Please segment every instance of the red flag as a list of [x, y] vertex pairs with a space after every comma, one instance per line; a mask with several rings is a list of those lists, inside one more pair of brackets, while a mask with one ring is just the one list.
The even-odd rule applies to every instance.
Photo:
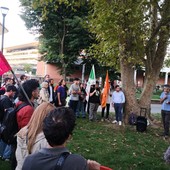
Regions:
[[106, 107], [107, 98], [109, 94], [110, 84], [109, 83], [109, 79], [108, 72], [107, 70], [106, 76], [105, 83], [102, 96], [102, 100], [101, 105], [102, 107]]
[[10, 71], [8, 70], [12, 70], [12, 69], [7, 61], [2, 53], [0, 51], [0, 75], [3, 75], [4, 73]]

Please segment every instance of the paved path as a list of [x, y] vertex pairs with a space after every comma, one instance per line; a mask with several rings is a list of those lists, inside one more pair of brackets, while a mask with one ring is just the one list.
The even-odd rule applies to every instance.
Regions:
[[[151, 104], [151, 113], [154, 113], [152, 114], [157, 113], [161, 113], [161, 104]], [[114, 109], [111, 105], [110, 110], [110, 112], [114, 112]], [[99, 112], [101, 112], [101, 106], [99, 106], [98, 111]]]
[[[161, 104], [151, 104], [151, 113], [154, 113], [152, 114], [157, 113], [161, 113]], [[114, 109], [111, 105], [110, 110], [110, 112], [114, 112]], [[101, 106], [99, 106], [98, 111], [99, 112], [101, 112]], [[68, 105], [69, 97], [67, 97], [67, 107]]]

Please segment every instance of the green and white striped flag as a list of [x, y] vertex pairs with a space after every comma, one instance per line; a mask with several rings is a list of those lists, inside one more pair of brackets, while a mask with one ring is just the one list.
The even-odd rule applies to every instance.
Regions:
[[86, 92], [87, 94], [86, 98], [87, 102], [89, 99], [90, 89], [91, 85], [92, 85], [96, 84], [96, 80], [95, 71], [94, 65], [93, 65], [90, 73], [86, 88]]

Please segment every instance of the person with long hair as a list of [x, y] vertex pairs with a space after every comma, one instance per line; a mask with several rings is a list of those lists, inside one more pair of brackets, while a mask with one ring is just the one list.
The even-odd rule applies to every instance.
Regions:
[[65, 87], [66, 83], [64, 79], [61, 79], [59, 83], [59, 86], [57, 90], [55, 96], [56, 94], [56, 106], [60, 106], [59, 107], [67, 105], [66, 104], [66, 96], [67, 98], [66, 92], [66, 88]]
[[22, 168], [23, 163], [25, 159], [28, 155], [36, 152], [42, 148], [48, 146], [48, 144], [42, 131], [43, 121], [47, 114], [51, 111], [55, 109], [55, 106], [52, 104], [48, 102], [44, 102], [36, 108], [28, 124], [18, 132], [17, 137], [17, 148], [16, 153], [17, 165], [16, 170], [21, 170]]
[[53, 170], [57, 169], [68, 170], [100, 170], [100, 165], [98, 162], [90, 160], [85, 159], [84, 157], [78, 154], [70, 153], [67, 147], [67, 143], [70, 139], [73, 133], [76, 123], [76, 116], [74, 112], [71, 108], [65, 107], [58, 107], [48, 113], [43, 122], [43, 129], [44, 135], [46, 139], [48, 142], [49, 146], [45, 148], [43, 148], [36, 153], [29, 155], [25, 160], [23, 165], [22, 170], [35, 170], [39, 169], [44, 170]]

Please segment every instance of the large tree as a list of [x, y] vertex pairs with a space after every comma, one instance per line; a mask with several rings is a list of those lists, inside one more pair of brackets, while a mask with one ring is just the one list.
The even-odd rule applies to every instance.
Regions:
[[[103, 64], [115, 67], [115, 63], [121, 71], [121, 78], [126, 98], [126, 123], [127, 121], [128, 115], [131, 111], [138, 112], [140, 107], [146, 107], [149, 113], [152, 92], [158, 79], [161, 67], [162, 67], [168, 44], [168, 41], [170, 37], [170, 0], [98, 0], [91, 0], [87, 1], [73, 0], [60, 0], [60, 2], [65, 2], [69, 6], [73, 6], [75, 7], [87, 2], [91, 2], [91, 12], [88, 24], [92, 33], [96, 35], [96, 42], [92, 47], [94, 56]], [[135, 96], [136, 88], [134, 81], [134, 70], [137, 64], [145, 68], [145, 84], [140, 98], [138, 102]], [[41, 0], [41, 4], [48, 4], [49, 0]], [[34, 0], [35, 4], [36, 5], [39, 0]]]
[[21, 4], [23, 8], [23, 13], [21, 16], [24, 20], [28, 29], [39, 34], [40, 34], [39, 40], [40, 42], [40, 53], [42, 53], [43, 59], [49, 62], [57, 63], [57, 65], [61, 67], [62, 72], [64, 79], [69, 71], [70, 66], [76, 61], [80, 51], [83, 49], [87, 49], [90, 45], [93, 40], [92, 36], [87, 30], [83, 24], [87, 19], [88, 11], [88, 5], [87, 3], [77, 6], [73, 9], [68, 3], [57, 0], [48, 1], [48, 3], [41, 3], [41, 0], [20, 0]]
[[[89, 25], [92, 33], [96, 34], [96, 38], [98, 43], [93, 45], [93, 50], [95, 51], [96, 57], [102, 61], [107, 61], [106, 64], [108, 63], [114, 65], [117, 59], [119, 64], [120, 62], [121, 78], [122, 82], [124, 91], [126, 96], [126, 105], [125, 109], [126, 113], [126, 123], [128, 119], [128, 114], [133, 111], [134, 112], [139, 112], [139, 107], [146, 107], [149, 113], [152, 93], [158, 79], [161, 67], [162, 67], [168, 44], [168, 41], [170, 37], [170, 0], [101, 0], [91, 0], [92, 8]], [[134, 81], [134, 70], [137, 63], [145, 68], [145, 82], [143, 90], [138, 102], [135, 96], [136, 88]], [[151, 118], [150, 114], [147, 115]]]

